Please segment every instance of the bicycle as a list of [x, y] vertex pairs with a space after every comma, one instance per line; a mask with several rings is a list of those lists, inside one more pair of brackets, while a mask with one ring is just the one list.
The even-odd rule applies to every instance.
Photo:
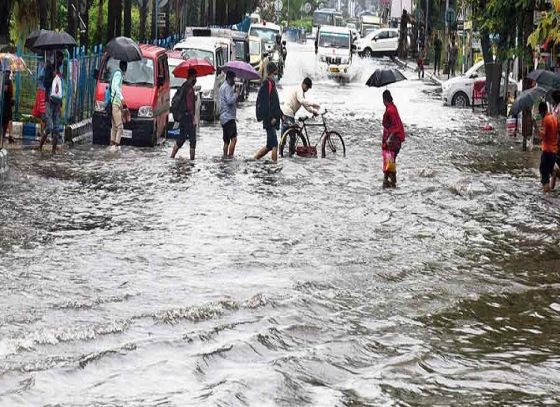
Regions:
[[320, 114], [323, 123], [306, 124], [310, 117], [299, 118], [300, 126], [297, 123], [289, 127], [282, 135], [279, 147], [280, 156], [284, 158], [284, 153], [287, 145], [287, 152], [290, 157], [297, 152], [297, 146], [311, 147], [310, 139], [308, 134], [307, 127], [323, 127], [323, 131], [320, 138], [321, 146], [321, 154], [322, 158], [326, 158], [327, 152], [331, 155], [337, 155], [346, 156], [346, 152], [344, 140], [338, 132], [329, 130], [326, 123], [325, 116], [329, 111], [326, 110]]

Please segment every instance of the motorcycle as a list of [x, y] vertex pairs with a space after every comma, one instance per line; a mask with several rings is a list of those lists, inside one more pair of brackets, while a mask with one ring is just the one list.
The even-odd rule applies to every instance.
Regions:
[[278, 73], [277, 77], [278, 81], [280, 81], [283, 75], [284, 69], [284, 58], [282, 54], [278, 49], [274, 50], [272, 56], [271, 61], [275, 63], [278, 68]]

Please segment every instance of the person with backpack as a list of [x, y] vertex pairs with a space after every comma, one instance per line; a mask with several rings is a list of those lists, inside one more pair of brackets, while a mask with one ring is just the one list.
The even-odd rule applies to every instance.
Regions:
[[400, 151], [401, 146], [405, 139], [405, 134], [404, 127], [397, 109], [393, 102], [392, 96], [389, 90], [383, 91], [383, 102], [386, 107], [382, 122], [383, 126], [382, 149], [384, 178], [383, 187], [385, 188], [390, 187], [395, 188], [397, 183], [396, 174], [396, 159]]
[[126, 106], [122, 92], [122, 86], [124, 78], [126, 74], [128, 65], [126, 61], [119, 61], [119, 68], [113, 73], [110, 84], [110, 98], [111, 120], [111, 132], [110, 145], [116, 147], [120, 146], [120, 142], [124, 131], [123, 112]]
[[267, 71], [268, 77], [263, 82], [258, 93], [256, 105], [256, 114], [257, 120], [263, 122], [263, 127], [266, 131], [267, 137], [267, 141], [265, 146], [258, 150], [255, 156], [256, 161], [260, 159], [272, 151], [272, 159], [275, 163], [277, 160], [278, 146], [277, 131], [280, 127], [280, 121], [282, 117], [282, 112], [280, 106], [279, 98], [274, 79], [274, 77], [278, 72], [278, 68], [274, 62], [269, 62], [267, 66]]
[[[45, 90], [45, 112], [44, 116], [45, 130], [42, 134], [38, 149], [42, 150], [43, 146], [47, 139], [48, 135], [51, 135], [52, 143], [52, 152], [55, 154], [58, 142], [59, 122], [61, 113], [63, 89], [62, 73], [63, 55], [61, 51], [57, 51], [53, 63], [47, 61], [44, 72], [43, 81], [43, 86]], [[52, 85], [56, 85], [54, 89]]]
[[194, 89], [197, 79], [197, 73], [195, 69], [190, 68], [187, 73], [187, 79], [177, 92], [172, 101], [172, 111], [175, 121], [180, 122], [180, 132], [170, 158], [174, 159], [178, 151], [183, 146], [188, 138], [190, 147], [190, 159], [195, 160], [196, 142], [196, 126], [195, 122], [196, 104], [196, 95]]
[[237, 103], [241, 88], [235, 89], [235, 73], [229, 70], [226, 74], [226, 81], [221, 86], [219, 90], [220, 110], [220, 120], [223, 130], [223, 156], [233, 158], [237, 141], [237, 130], [236, 121]]

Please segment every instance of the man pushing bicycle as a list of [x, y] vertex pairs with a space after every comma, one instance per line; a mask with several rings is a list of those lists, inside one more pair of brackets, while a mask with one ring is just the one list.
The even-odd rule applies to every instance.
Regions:
[[285, 98], [281, 109], [283, 114], [282, 119], [282, 128], [281, 133], [283, 134], [290, 127], [295, 125], [295, 118], [296, 114], [300, 109], [303, 106], [306, 110], [314, 115], [319, 115], [320, 106], [305, 98], [305, 93], [312, 88], [312, 82], [310, 78], [306, 77], [300, 86], [294, 88], [289, 91]]

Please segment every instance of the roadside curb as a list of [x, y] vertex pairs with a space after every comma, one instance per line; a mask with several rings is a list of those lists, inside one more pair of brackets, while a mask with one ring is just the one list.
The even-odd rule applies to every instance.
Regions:
[[[401, 60], [397, 57], [394, 57], [393, 60], [397, 65], [403, 69], [408, 69], [415, 72], [415, 68], [412, 68], [408, 63]], [[444, 82], [438, 78], [434, 75], [428, 72], [425, 72], [425, 78], [430, 81], [437, 85], [441, 86]]]
[[6, 149], [0, 149], [0, 175], [5, 175], [8, 171], [8, 153]]
[[65, 126], [64, 139], [65, 142], [69, 142], [73, 144], [80, 143], [87, 139], [90, 135], [92, 131], [92, 119], [90, 118], [77, 123]]

